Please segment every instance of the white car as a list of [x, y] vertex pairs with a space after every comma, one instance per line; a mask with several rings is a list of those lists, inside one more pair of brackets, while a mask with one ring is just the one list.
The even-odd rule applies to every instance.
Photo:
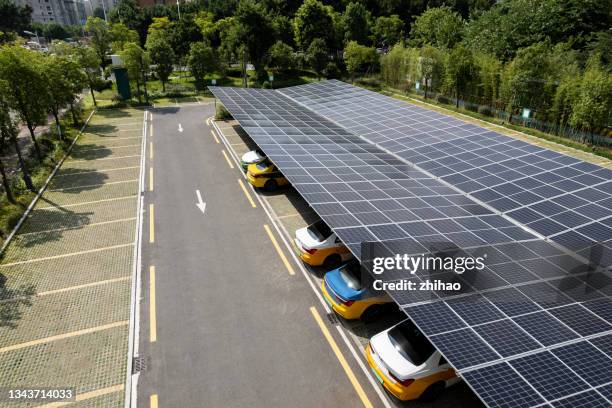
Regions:
[[454, 371], [441, 354], [411, 320], [407, 319], [392, 327], [372, 337], [366, 349], [366, 358], [373, 372], [379, 381], [392, 395], [401, 400], [410, 400], [419, 399], [427, 401], [433, 400], [447, 387], [459, 381]]
[[321, 220], [320, 220], [308, 226], [297, 230], [295, 234], [295, 243], [296, 249], [301, 259], [308, 264], [312, 266], [318, 266], [322, 265], [329, 269], [339, 266], [343, 262], [347, 261], [354, 258], [349, 250], [329, 227]]
[[245, 172], [250, 164], [257, 164], [263, 162], [266, 158], [265, 154], [261, 150], [257, 149], [258, 150], [253, 150], [246, 153], [241, 157], [241, 166]]

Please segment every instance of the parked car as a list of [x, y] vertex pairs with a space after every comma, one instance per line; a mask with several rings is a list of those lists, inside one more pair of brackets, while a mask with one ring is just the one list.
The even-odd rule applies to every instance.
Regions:
[[266, 159], [258, 164], [252, 164], [247, 167], [247, 179], [254, 187], [263, 188], [268, 191], [272, 191], [281, 186], [289, 184], [288, 180], [283, 175], [273, 163], [270, 160]]
[[256, 149], [248, 152], [242, 155], [240, 162], [243, 171], [247, 171], [249, 165], [253, 164], [257, 164], [262, 162], [267, 159], [264, 154], [260, 149]]
[[324, 221], [320, 220], [308, 226], [297, 230], [295, 234], [295, 244], [299, 257], [306, 263], [312, 266], [324, 266], [329, 269], [336, 267], [345, 261], [354, 258], [349, 250], [325, 223]]
[[328, 272], [324, 276], [322, 286], [322, 290], [324, 298], [334, 311], [344, 318], [349, 320], [356, 319], [360, 319], [366, 322], [370, 322], [375, 320], [383, 313], [387, 310], [391, 310], [395, 304], [389, 296], [385, 293], [377, 293], [367, 286], [362, 280], [360, 264], [357, 260], [352, 260], [338, 268]]
[[447, 387], [459, 381], [455, 372], [425, 336], [409, 318], [392, 327], [372, 337], [366, 349], [366, 358], [374, 374], [380, 383], [394, 396], [400, 400], [409, 400], [420, 399], [426, 401], [432, 401]]

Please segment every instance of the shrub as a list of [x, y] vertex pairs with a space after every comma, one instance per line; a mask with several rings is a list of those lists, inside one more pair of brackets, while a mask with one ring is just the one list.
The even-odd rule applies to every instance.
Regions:
[[218, 103], [217, 105], [215, 118], [218, 120], [229, 120], [233, 119], [232, 115], [230, 113], [222, 104]]
[[469, 111], [474, 112], [478, 112], [479, 105], [478, 107], [478, 105], [467, 102], [464, 104], [464, 108]]
[[332, 78], [336, 79], [340, 77], [341, 73], [336, 63], [332, 62], [329, 62], [326, 66], [323, 72], [323, 73], [326, 78]]
[[272, 87], [270, 82], [268, 81], [264, 81], [262, 85], [262, 88], [267, 89], [271, 89]]
[[444, 95], [438, 95], [436, 99], [436, 101], [442, 104], [451, 104], [451, 102], [449, 98]]
[[478, 113], [482, 115], [492, 117], [493, 115], [493, 111], [491, 107], [484, 105], [482, 105], [478, 107]]

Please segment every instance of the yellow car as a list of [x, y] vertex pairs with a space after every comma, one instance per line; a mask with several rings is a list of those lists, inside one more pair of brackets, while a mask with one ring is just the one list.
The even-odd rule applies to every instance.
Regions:
[[411, 320], [407, 319], [392, 327], [372, 337], [366, 349], [366, 358], [375, 376], [388, 392], [400, 400], [411, 400], [420, 399], [424, 401], [432, 401], [447, 387], [459, 381], [454, 371], [439, 352], [421, 332]]
[[371, 290], [362, 281], [360, 263], [355, 260], [344, 265], [325, 274], [322, 285], [322, 290], [324, 298], [334, 311], [347, 320], [360, 319], [365, 322], [373, 322], [387, 310], [395, 305], [391, 298], [385, 293], [376, 293]]
[[247, 167], [247, 179], [254, 187], [263, 188], [268, 191], [272, 191], [281, 186], [289, 184], [289, 182], [272, 162], [267, 159], [257, 164], [252, 164]]
[[312, 266], [324, 266], [328, 269], [338, 267], [341, 263], [349, 260], [353, 258], [352, 254], [331, 229], [321, 220], [320, 220], [304, 228], [298, 229], [294, 240], [297, 252], [301, 259], [306, 263]]

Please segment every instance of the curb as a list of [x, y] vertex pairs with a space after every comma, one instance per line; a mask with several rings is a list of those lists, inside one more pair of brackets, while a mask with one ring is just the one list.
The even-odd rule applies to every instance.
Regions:
[[50, 182], [66, 159], [71, 152], [74, 146], [92, 117], [95, 113], [97, 109], [93, 109], [88, 117], [64, 155], [56, 165], [37, 194], [28, 206], [26, 210], [19, 220], [15, 227], [13, 229], [0, 249], [0, 258], [4, 253], [4, 252], [22, 225], [25, 220], [29, 215], [36, 204], [42, 195], [46, 190]]

